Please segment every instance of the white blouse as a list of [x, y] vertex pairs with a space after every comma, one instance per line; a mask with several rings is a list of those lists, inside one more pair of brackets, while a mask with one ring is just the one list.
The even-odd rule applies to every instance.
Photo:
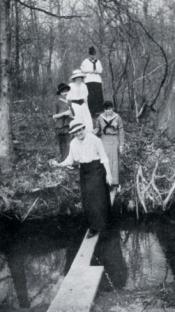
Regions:
[[81, 65], [81, 69], [84, 74], [86, 74], [85, 81], [85, 83], [92, 82], [97, 82], [102, 83], [102, 81], [101, 74], [103, 70], [102, 65], [100, 61], [101, 60], [97, 60], [96, 65], [96, 70], [94, 71], [93, 67], [93, 63], [88, 59], [90, 58], [86, 58], [82, 63]]
[[91, 162], [95, 160], [100, 160], [101, 163], [109, 165], [108, 164], [108, 159], [103, 146], [101, 139], [100, 139], [93, 134], [91, 133], [86, 133], [85, 139], [81, 141], [76, 138], [76, 136], [72, 141], [71, 140], [69, 153], [66, 159], [64, 160], [63, 165], [67, 166], [71, 165], [75, 162], [82, 163], [87, 163]]
[[81, 84], [77, 84], [73, 82], [69, 84], [70, 88], [71, 88], [68, 93], [67, 96], [67, 100], [71, 100], [69, 101], [75, 100], [84, 99], [86, 103], [87, 102], [88, 92], [88, 90], [86, 84], [83, 82], [79, 83]]

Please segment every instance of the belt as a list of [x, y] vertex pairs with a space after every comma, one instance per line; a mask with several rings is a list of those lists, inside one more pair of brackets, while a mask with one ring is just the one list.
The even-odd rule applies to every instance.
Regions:
[[75, 103], [80, 105], [84, 104], [84, 99], [80, 99], [78, 100], [71, 100], [72, 103]]

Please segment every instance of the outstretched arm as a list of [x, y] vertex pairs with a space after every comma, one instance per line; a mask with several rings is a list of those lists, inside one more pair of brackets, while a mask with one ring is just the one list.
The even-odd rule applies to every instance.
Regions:
[[64, 161], [60, 162], [60, 163], [55, 160], [50, 160], [49, 164], [54, 167], [61, 167], [72, 166], [74, 162], [72, 151], [71, 145], [70, 147], [69, 153], [68, 155]]
[[124, 134], [123, 123], [121, 118], [119, 115], [119, 143], [120, 153], [122, 153], [124, 148]]

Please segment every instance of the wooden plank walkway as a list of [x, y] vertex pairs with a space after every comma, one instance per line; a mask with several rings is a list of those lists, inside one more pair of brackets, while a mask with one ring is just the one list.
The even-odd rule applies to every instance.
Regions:
[[97, 235], [87, 240], [87, 232], [85, 236], [78, 252], [74, 260], [68, 273], [64, 279], [58, 292], [47, 312], [89, 312], [96, 294], [104, 270], [103, 266], [90, 266], [90, 264], [99, 236]]

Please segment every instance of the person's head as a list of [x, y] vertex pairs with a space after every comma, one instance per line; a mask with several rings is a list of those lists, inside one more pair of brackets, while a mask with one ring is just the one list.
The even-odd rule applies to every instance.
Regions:
[[84, 80], [85, 74], [83, 73], [82, 72], [80, 69], [77, 69], [73, 71], [71, 76], [70, 79], [71, 81], [77, 84], [79, 84]]
[[60, 83], [57, 87], [57, 93], [55, 93], [59, 96], [66, 96], [69, 90], [70, 90], [70, 86], [64, 83]]
[[113, 112], [114, 106], [113, 108], [113, 103], [110, 101], [105, 101], [103, 104], [104, 111], [107, 116], [110, 116]]
[[85, 125], [78, 121], [74, 120], [70, 122], [69, 129], [69, 134], [75, 135], [73, 136], [78, 138], [77, 139], [81, 141], [84, 140], [86, 134], [85, 129]]
[[96, 57], [96, 48], [95, 50], [94, 46], [90, 46], [92, 47], [89, 47], [88, 52], [89, 56], [91, 59], [95, 59]]

